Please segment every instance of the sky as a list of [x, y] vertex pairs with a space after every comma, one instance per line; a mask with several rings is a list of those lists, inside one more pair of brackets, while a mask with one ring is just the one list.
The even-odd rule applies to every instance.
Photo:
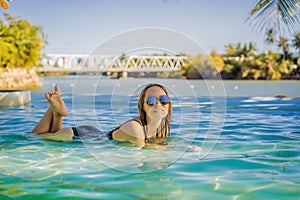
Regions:
[[[253, 42], [260, 53], [271, 47], [266, 46], [264, 42], [265, 36], [257, 32], [246, 20], [251, 10], [258, 0], [14, 0], [9, 3], [9, 10], [0, 9], [1, 19], [4, 19], [3, 13], [8, 12], [13, 16], [28, 20], [33, 24], [42, 26], [47, 38], [48, 44], [44, 50], [45, 53], [58, 54], [88, 54], [92, 52], [100, 45], [125, 32], [146, 27], [154, 27], [158, 29], [164, 29], [179, 34], [183, 35], [200, 45], [207, 52], [216, 51], [220, 53], [225, 53], [225, 45], [229, 44], [246, 43]], [[182, 41], [174, 39], [173, 42], [180, 46]], [[142, 36], [140, 40], [147, 41], [147, 36]], [[191, 54], [196, 52], [180, 52], [183, 53]], [[127, 40], [134, 43], [134, 39]]]

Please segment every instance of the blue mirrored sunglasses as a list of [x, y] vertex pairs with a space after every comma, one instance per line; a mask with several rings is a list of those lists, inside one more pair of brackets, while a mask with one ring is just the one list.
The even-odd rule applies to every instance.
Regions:
[[170, 98], [166, 95], [162, 95], [158, 98], [160, 99], [155, 98], [157, 97], [151, 96], [147, 97], [146, 100], [147, 105], [152, 106], [154, 106], [157, 102], [157, 100], [159, 100], [162, 105], [166, 105], [170, 103]]

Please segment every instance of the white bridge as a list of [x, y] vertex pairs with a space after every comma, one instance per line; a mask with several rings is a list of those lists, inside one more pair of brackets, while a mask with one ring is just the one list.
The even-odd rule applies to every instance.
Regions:
[[153, 72], [168, 71], [166, 72], [175, 71], [179, 71], [188, 57], [180, 56], [153, 56], [131, 55], [124, 55], [120, 56], [110, 55], [85, 55], [63, 54], [47, 54], [42, 60], [42, 67], [38, 68], [38, 71], [43, 72]]

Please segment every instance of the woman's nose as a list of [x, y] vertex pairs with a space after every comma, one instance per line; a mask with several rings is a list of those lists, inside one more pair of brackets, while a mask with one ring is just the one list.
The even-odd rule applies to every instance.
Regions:
[[156, 105], [160, 105], [161, 106], [162, 105], [160, 101], [158, 99], [155, 104]]

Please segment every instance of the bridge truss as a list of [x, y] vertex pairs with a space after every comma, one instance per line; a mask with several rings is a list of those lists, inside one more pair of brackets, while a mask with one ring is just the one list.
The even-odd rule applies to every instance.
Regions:
[[160, 72], [164, 71], [168, 72], [173, 71], [179, 71], [186, 61], [187, 57], [181, 56], [152, 56], [136, 55], [120, 56], [122, 57], [111, 55], [72, 55], [52, 54], [48, 54], [43, 58], [42, 63], [42, 67], [37, 69], [41, 72], [53, 72], [57, 71], [74, 72]]

